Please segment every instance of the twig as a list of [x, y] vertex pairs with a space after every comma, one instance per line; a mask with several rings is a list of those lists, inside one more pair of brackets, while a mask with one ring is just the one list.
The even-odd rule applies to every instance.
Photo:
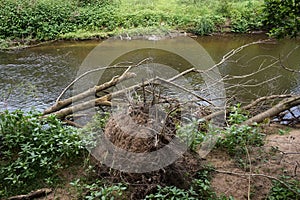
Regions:
[[284, 94], [282, 95], [274, 95], [261, 97], [257, 99], [251, 103], [243, 107], [242, 108], [242, 109], [247, 110], [255, 106], [263, 101], [271, 100], [276, 99], [282, 99], [292, 97], [292, 95], [290, 94]]
[[215, 68], [219, 66], [225, 62], [230, 58], [241, 51], [245, 48], [253, 45], [265, 43], [272, 41], [268, 39], [269, 40], [261, 40], [254, 42], [246, 44], [236, 49], [233, 49], [223, 56], [222, 60], [221, 61], [210, 68], [205, 70], [198, 70], [194, 68], [191, 68], [175, 76], [170, 79], [169, 80], [169, 81], [173, 81], [180, 77], [181, 77], [192, 72], [196, 72], [201, 73], [211, 71]]
[[168, 80], [163, 79], [159, 77], [156, 78], [156, 79], [162, 82], [164, 82], [168, 84], [170, 84], [182, 90], [191, 94], [199, 99], [208, 103], [211, 105], [215, 105], [212, 102], [202, 97], [194, 92], [191, 91], [175, 83], [173, 83]]
[[68, 124], [77, 128], [83, 128], [83, 126], [79, 124], [69, 120], [66, 119], [62, 121]]
[[44, 189], [39, 189], [35, 191], [30, 192], [29, 194], [23, 195], [19, 195], [8, 198], [8, 200], [31, 200], [41, 197], [45, 196], [51, 193], [52, 191], [52, 189], [46, 188], [42, 188]]
[[231, 175], [242, 176], [254, 176], [252, 177], [258, 176], [267, 178], [273, 180], [277, 181], [287, 188], [289, 190], [295, 194], [299, 196], [299, 193], [293, 189], [287, 184], [281, 180], [275, 177], [263, 174], [243, 173], [245, 174], [241, 173], [234, 172], [219, 170], [214, 170], [215, 172], [220, 173]]
[[[290, 72], [296, 73], [300, 73], [300, 71], [292, 69], [287, 67], [283, 64], [282, 59], [278, 58], [280, 59], [278, 60], [280, 64], [281, 67], [286, 70]], [[286, 59], [289, 58], [290, 55], [296, 50], [300, 47], [300, 45], [296, 46], [293, 50], [290, 51], [286, 57]]]
[[297, 167], [299, 166], [299, 162], [297, 160], [295, 163], [294, 174], [295, 177], [297, 174]]

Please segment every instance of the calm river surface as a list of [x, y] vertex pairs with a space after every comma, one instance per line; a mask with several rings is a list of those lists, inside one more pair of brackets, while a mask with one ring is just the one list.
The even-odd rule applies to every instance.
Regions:
[[[50, 106], [61, 92], [77, 75], [82, 63], [89, 54], [102, 41], [82, 41], [80, 42], [57, 42], [50, 44], [21, 50], [7, 51], [0, 52], [0, 110], [10, 109], [8, 110], [22, 109], [27, 111], [33, 108], [41, 111]], [[260, 73], [238, 79], [225, 81], [225, 85], [228, 89], [226, 92], [227, 97], [236, 96], [237, 101], [245, 102], [260, 96], [285, 93], [300, 93], [300, 73], [296, 73], [288, 72], [278, 65], [261, 70], [273, 62], [275, 58], [282, 58], [282, 63], [286, 66], [295, 70], [300, 70], [300, 40], [283, 40], [275, 42], [277, 44], [261, 44], [252, 46], [245, 49], [220, 66], [219, 70], [223, 78], [229, 75], [241, 76], [253, 73], [261, 69]], [[218, 63], [226, 53], [233, 49], [245, 44], [267, 38], [260, 35], [227, 35], [223, 36], [213, 36], [194, 38], [206, 51], [211, 57], [214, 62]], [[120, 61], [131, 61], [135, 62], [140, 60], [144, 57], [152, 57], [156, 63], [161, 63], [165, 65], [172, 66], [178, 71], [182, 71], [192, 66], [188, 62], [179, 56], [172, 55], [167, 52], [159, 50], [145, 50], [141, 49], [130, 54], [115, 58], [114, 64]], [[115, 75], [115, 71], [102, 77], [108, 80]], [[103, 61], [110, 54], [114, 54], [114, 52], [105, 52], [103, 55]], [[233, 85], [240, 85], [240, 87], [230, 87]], [[192, 85], [198, 86], [197, 82]], [[202, 82], [199, 78], [199, 84]]]

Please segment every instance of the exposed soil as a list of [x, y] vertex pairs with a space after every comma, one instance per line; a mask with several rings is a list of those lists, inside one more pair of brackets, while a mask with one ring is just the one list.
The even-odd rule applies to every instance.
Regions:
[[[167, 115], [159, 109], [150, 110], [148, 105], [137, 105], [128, 110], [128, 113], [122, 113], [112, 116], [107, 123], [104, 134], [106, 138], [117, 147], [130, 152], [139, 153], [152, 152], [165, 147], [168, 155], [172, 156], [178, 153], [176, 148], [172, 149], [167, 146], [176, 135], [175, 119]], [[165, 186], [169, 186], [173, 185], [183, 189], [188, 189], [193, 179], [194, 174], [202, 168], [201, 160], [197, 154], [189, 151], [187, 151], [182, 155], [172, 164], [162, 169], [155, 171], [143, 173], [136, 173], [122, 172], [100, 165], [98, 171], [101, 178], [109, 179], [114, 182], [124, 182], [129, 185], [130, 195], [130, 199], [143, 199], [146, 195], [155, 191], [158, 185]], [[130, 156], [130, 163], [143, 163], [143, 157], [134, 156], [132, 159]], [[168, 159], [164, 157], [157, 156], [152, 162], [156, 165], [162, 162], [162, 159]], [[128, 162], [126, 157], [121, 163], [124, 165]], [[153, 118], [150, 116], [156, 116]]]
[[[273, 125], [265, 129], [265, 133], [273, 133], [266, 136], [266, 142], [264, 146], [259, 148], [255, 148], [250, 152], [251, 166], [250, 166], [248, 161], [246, 166], [241, 167], [234, 158], [231, 158], [225, 151], [217, 150], [212, 151], [207, 157], [207, 162], [215, 166], [216, 170], [239, 173], [241, 174], [248, 173], [263, 174], [278, 178], [281, 175], [286, 175], [294, 178], [300, 180], [300, 129], [293, 129], [283, 135], [279, 135], [279, 129], [283, 130], [287, 127], [278, 127]], [[224, 194], [227, 196], [232, 196], [236, 199], [248, 199], [249, 176], [243, 176], [221, 173], [215, 173], [211, 183], [213, 187], [218, 194]], [[252, 176], [250, 185], [251, 199], [266, 199], [267, 196], [272, 184], [271, 180], [268, 178], [260, 176]], [[246, 154], [245, 157], [247, 159]]]
[[[263, 174], [278, 178], [281, 175], [287, 175], [300, 180], [300, 129], [292, 129], [289, 131], [278, 131], [287, 129], [284, 127], [280, 127], [272, 125], [263, 129], [266, 134], [266, 144], [262, 147], [249, 149], [249, 153], [251, 165], [249, 163], [249, 158], [246, 154], [244, 158], [244, 163], [239, 163], [236, 158], [230, 157], [224, 150], [216, 149], [209, 153], [205, 162], [199, 158], [198, 154], [191, 152], [187, 152], [171, 165], [160, 170], [143, 174], [137, 173], [126, 173], [114, 170], [98, 163], [96, 170], [97, 178], [106, 180], [111, 183], [126, 182], [128, 185], [128, 191], [126, 195], [128, 199], [142, 199], [148, 194], [155, 192], [157, 185], [165, 186], [172, 185], [185, 189], [189, 188], [191, 182], [197, 171], [201, 170], [201, 165], [210, 164], [214, 166], [216, 170], [211, 181], [211, 185], [218, 195], [231, 196], [239, 200], [247, 199], [249, 193], [251, 199], [266, 199], [269, 191], [272, 185], [272, 181], [268, 178], [261, 176], [251, 176], [249, 181], [249, 176], [244, 176], [241, 174]], [[110, 131], [109, 136], [115, 144], [133, 151], [141, 152], [153, 150], [152, 142], [145, 140], [141, 140], [134, 142], [130, 138], [130, 134], [124, 132], [125, 128], [121, 130], [116, 127], [115, 119], [111, 119], [107, 125], [107, 129], [114, 130], [115, 135]], [[56, 189], [48, 196], [40, 199], [48, 200], [53, 199], [76, 199], [76, 191], [73, 192], [69, 184], [65, 189]], [[137, 119], [139, 123], [146, 124], [152, 124], [148, 121], [143, 121], [141, 115], [145, 115], [139, 112]], [[64, 174], [70, 181], [74, 179], [74, 174]], [[120, 138], [129, 138], [130, 144], [125, 144]], [[233, 172], [241, 175], [228, 174], [224, 172]], [[174, 128], [170, 125], [170, 130]]]

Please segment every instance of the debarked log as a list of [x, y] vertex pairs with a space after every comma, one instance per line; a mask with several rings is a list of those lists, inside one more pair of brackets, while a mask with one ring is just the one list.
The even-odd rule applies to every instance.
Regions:
[[[118, 83], [124, 80], [126, 80], [134, 77], [137, 75], [134, 73], [129, 72], [122, 75], [123, 76], [113, 77], [110, 81], [98, 86], [94, 86], [93, 88], [88, 89], [88, 90], [76, 95], [61, 101], [56, 102], [54, 105], [44, 111], [44, 115], [51, 114], [49, 113], [54, 113], [70, 105], [74, 102], [76, 102], [89, 96], [94, 95], [98, 92], [102, 91], [116, 85]], [[102, 104], [106, 105], [109, 104], [105, 101], [100, 100], [100, 104], [98, 105], [102, 105]], [[86, 102], [87, 105], [88, 105], [92, 104], [95, 105], [95, 103], [91, 102]], [[83, 107], [86, 106], [86, 105], [82, 105], [82, 107], [87, 108], [89, 107]], [[82, 110], [78, 108], [75, 109], [77, 111], [76, 109]]]
[[250, 125], [254, 123], [259, 123], [263, 121], [263, 120], [267, 118], [271, 118], [276, 116], [282, 112], [296, 106], [300, 105], [300, 95], [299, 95], [288, 98], [287, 98], [281, 101], [273, 107], [257, 115], [256, 115], [242, 123], [244, 125]]

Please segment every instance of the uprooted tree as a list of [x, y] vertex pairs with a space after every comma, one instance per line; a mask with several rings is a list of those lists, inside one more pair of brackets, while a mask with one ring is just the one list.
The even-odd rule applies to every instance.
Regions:
[[[202, 152], [197, 150], [198, 155], [191, 151], [185, 151], [179, 148], [169, 148], [168, 146], [174, 138], [179, 137], [177, 125], [192, 122], [198, 123], [195, 128], [201, 128], [203, 122], [210, 123], [214, 126], [226, 126], [226, 118], [232, 105], [238, 103], [239, 93], [253, 87], [259, 87], [276, 81], [280, 75], [257, 82], [253, 77], [258, 74], [265, 73], [269, 70], [277, 67], [292, 73], [300, 73], [300, 72], [285, 65], [284, 58], [277, 58], [268, 56], [269, 61], [262, 60], [257, 70], [241, 75], [219, 75], [217, 69], [227, 62], [236, 62], [233, 57], [243, 53], [243, 49], [256, 45], [267, 43], [271, 45], [272, 41], [259, 41], [242, 46], [227, 53], [219, 63], [206, 70], [191, 68], [168, 77], [163, 77], [157, 74], [145, 79], [135, 79], [138, 75], [134, 69], [146, 70], [151, 64], [151, 59], [147, 58], [134, 65], [116, 65], [101, 67], [93, 70], [87, 71], [78, 77], [64, 89], [57, 99], [54, 105], [44, 111], [44, 116], [52, 114], [72, 125], [82, 127], [86, 121], [81, 119], [89, 118], [96, 113], [110, 112], [110, 116], [106, 124], [104, 132], [100, 134], [100, 138], [96, 137], [95, 140], [101, 140], [102, 144], [92, 148], [92, 155], [98, 160], [104, 160], [115, 169], [122, 169], [113, 172], [116, 179], [132, 183], [139, 182], [143, 190], [133, 192], [134, 198], [142, 198], [146, 194], [154, 190], [157, 184], [164, 185], [170, 184], [183, 188], [188, 188], [192, 177], [186, 174], [195, 174], [201, 167], [201, 160]], [[251, 102], [243, 103], [240, 107], [249, 112], [251, 117], [242, 123], [248, 125], [262, 122], [266, 119], [275, 119], [291, 123], [298, 122], [299, 117], [294, 115], [292, 108], [300, 105], [300, 94], [280, 93], [282, 94], [271, 94], [267, 96], [259, 96]], [[77, 93], [70, 97], [62, 99], [66, 92], [81, 79], [91, 74], [108, 69], [118, 69], [120, 73], [109, 80]], [[137, 163], [144, 163], [144, 157], [131, 157], [130, 152], [139, 154], [155, 152], [167, 146], [165, 154], [153, 157], [151, 162], [145, 162], [142, 167], [147, 173], [138, 174], [132, 169]], [[130, 153], [115, 155], [108, 156], [110, 150], [102, 147], [107, 145], [105, 138], [118, 148]], [[158, 165], [173, 157], [183, 154], [178, 159], [160, 170], [150, 170], [153, 169], [161, 169]], [[200, 87], [195, 87], [188, 81], [196, 77], [198, 82], [200, 78], [206, 79], [205, 84], [200, 84]], [[284, 117], [288, 111], [293, 117], [286, 120]], [[221, 92], [230, 90], [231, 94], [226, 96]], [[109, 169], [101, 164], [103, 173]], [[204, 143], [202, 150], [206, 148]], [[124, 170], [131, 173], [123, 173]]]
[[[217, 79], [210, 76], [217, 72], [213, 71], [226, 62], [236, 61], [230, 59], [234, 56], [242, 52], [242, 50], [250, 46], [273, 42], [269, 40], [267, 41], [260, 41], [247, 44], [235, 49], [224, 55], [221, 61], [212, 67], [206, 70], [201, 70], [194, 68], [188, 69], [167, 79], [157, 76], [126, 87], [115, 87], [122, 82], [136, 77], [136, 73], [131, 70], [138, 68], [150, 62], [151, 58], [147, 58], [134, 65], [127, 66], [121, 65], [116, 65], [103, 67], [88, 71], [78, 77], [64, 89], [57, 99], [54, 105], [48, 108], [44, 111], [44, 115], [54, 114], [59, 118], [75, 125], [80, 125], [69, 121], [72, 119], [83, 116], [82, 111], [97, 107], [111, 107], [115, 104], [130, 107], [135, 103], [141, 109], [145, 109], [146, 105], [168, 105], [168, 112], [165, 111], [167, 115], [171, 115], [184, 107], [189, 107], [192, 111], [195, 117], [202, 118], [208, 121], [223, 114], [225, 118], [229, 108], [233, 103], [237, 103], [238, 95], [238, 90], [246, 90], [249, 88], [262, 86], [271, 83], [282, 75], [258, 82], [249, 78], [261, 73], [267, 73], [269, 69], [279, 66], [291, 73], [300, 73], [299, 71], [289, 68], [282, 63], [284, 59], [273, 57], [269, 63], [265, 64], [267, 60], [263, 60], [258, 70], [244, 75], [225, 75]], [[300, 95], [287, 93], [283, 94], [273, 95], [259, 97], [241, 108], [252, 112], [252, 117], [243, 123], [249, 125], [262, 122], [266, 118], [280, 117], [283, 112], [289, 112], [290, 109], [300, 104]], [[95, 72], [108, 69], [124, 69], [121, 73], [113, 77], [108, 81], [95, 86], [65, 99], [61, 100], [62, 96], [79, 80], [83, 77]], [[205, 76], [211, 79], [209, 82], [211, 85], [198, 89], [191, 88], [178, 80], [190, 74], [197, 74], [197, 76]], [[215, 99], [210, 95], [212, 87], [220, 87], [220, 84], [224, 84], [225, 91], [230, 90], [236, 92], [235, 95], [222, 101], [227, 103], [221, 106], [214, 104], [220, 99]], [[165, 89], [173, 87], [180, 93], [189, 96], [187, 101], [178, 101], [181, 97], [175, 97], [164, 91]], [[121, 97], [122, 103], [113, 100]], [[135, 99], [134, 95], [140, 99]], [[219, 96], [214, 98], [221, 98]]]
[[[104, 134], [115, 146], [130, 152], [142, 153], [155, 151], [165, 146], [178, 136], [176, 132], [178, 125], [186, 125], [192, 122], [198, 123], [197, 128], [201, 128], [203, 122], [209, 123], [213, 126], [224, 127], [227, 123], [226, 118], [232, 105], [239, 103], [239, 94], [254, 87], [261, 87], [267, 84], [271, 84], [279, 78], [282, 74], [259, 81], [253, 77], [277, 67], [290, 73], [300, 73], [300, 72], [285, 65], [285, 58], [291, 55], [298, 47], [294, 49], [284, 58], [279, 58], [268, 56], [260, 62], [257, 70], [241, 75], [221, 75], [217, 69], [224, 64], [230, 62], [237, 62], [241, 57], [243, 49], [256, 45], [267, 44], [271, 45], [274, 41], [266, 40], [244, 45], [225, 54], [221, 61], [208, 69], [202, 70], [191, 68], [176, 74], [167, 72], [168, 76], [162, 76], [159, 68], [158, 73], [154, 74], [155, 69], [151, 68], [151, 59], [147, 58], [134, 65], [115, 65], [103, 67], [87, 71], [78, 77], [64, 89], [57, 99], [55, 104], [44, 111], [45, 116], [52, 114], [72, 125], [81, 127], [96, 113], [111, 112], [110, 118], [107, 123]], [[256, 100], [242, 104], [241, 108], [249, 113], [250, 118], [241, 124], [250, 125], [275, 119], [280, 122], [291, 124], [299, 122], [299, 118], [292, 109], [300, 105], [300, 94], [281, 93], [283, 94], [271, 94], [267, 96], [257, 96]], [[61, 99], [71, 87], [83, 78], [90, 74], [109, 69], [119, 70], [119, 74], [114, 76], [109, 80], [77, 93], [65, 99]], [[201, 82], [200, 78], [205, 79], [205, 83], [195, 86], [189, 83], [194, 77]], [[161, 160], [153, 160], [153, 166], [149, 163], [149, 168], [156, 168], [156, 163], [164, 162]], [[107, 155], [101, 149], [97, 149], [97, 156]], [[151, 77], [146, 77], [144, 72], [150, 69], [152, 73]], [[172, 149], [169, 153], [174, 155], [179, 153]], [[287, 113], [292, 117], [286, 118]], [[198, 151], [199, 156], [204, 152]], [[233, 58], [238, 55], [237, 61]], [[122, 159], [121, 164], [127, 161]], [[226, 98], [225, 92], [229, 91]], [[130, 161], [135, 162], [131, 157]]]

